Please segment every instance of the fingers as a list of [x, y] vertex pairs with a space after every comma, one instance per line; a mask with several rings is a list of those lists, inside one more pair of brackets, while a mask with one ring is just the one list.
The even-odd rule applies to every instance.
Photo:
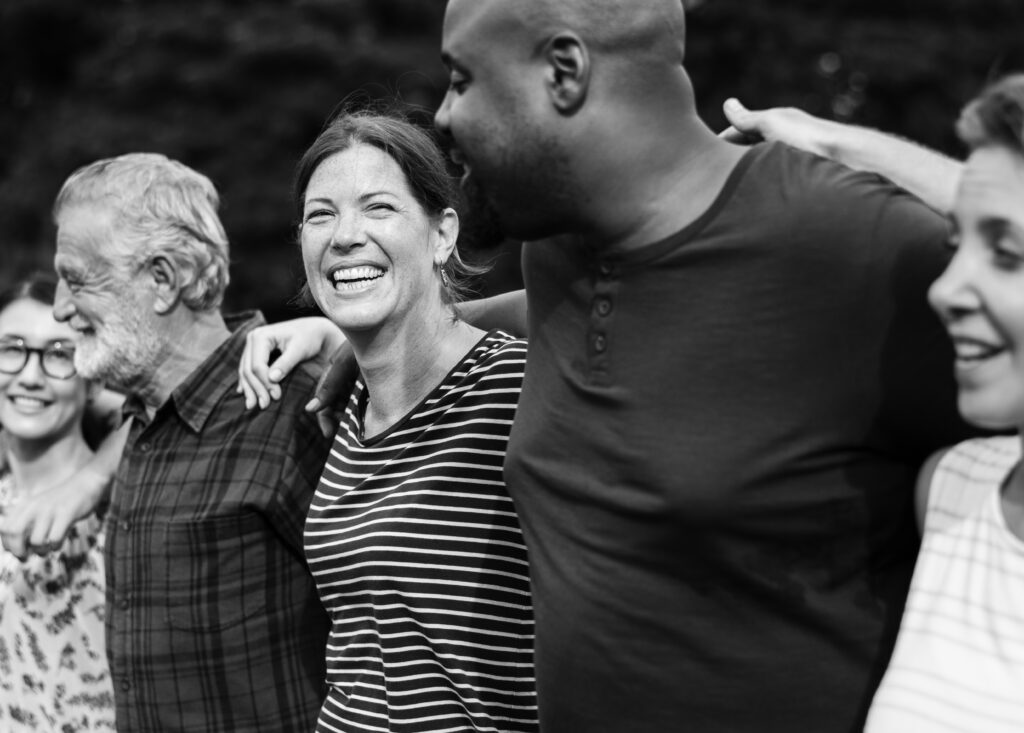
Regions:
[[20, 559], [24, 560], [29, 555], [24, 533], [18, 525], [14, 523], [10, 517], [0, 518], [0, 542], [6, 550]]
[[723, 111], [731, 126], [720, 135], [726, 139], [735, 142], [749, 143], [764, 138], [763, 131], [758, 128], [758, 114], [750, 111], [737, 98], [729, 98], [723, 104]]
[[237, 391], [243, 395], [246, 409], [252, 409], [258, 405], [262, 409], [269, 405], [272, 397], [271, 385], [276, 388], [278, 398], [281, 390], [273, 384], [268, 374], [268, 363], [272, 352], [277, 346], [277, 339], [264, 328], [258, 328], [246, 334], [246, 344], [238, 367], [239, 383]]
[[719, 133], [718, 136], [725, 141], [741, 145], [750, 145], [760, 141], [760, 137], [743, 133], [734, 126], [730, 126]]
[[333, 438], [337, 432], [341, 417], [338, 412], [329, 408], [327, 409], [322, 409], [317, 412], [317, 420], [321, 431], [324, 436], [328, 438]]
[[6, 550], [23, 561], [32, 554], [45, 555], [59, 548], [70, 525], [66, 523], [62, 526], [54, 521], [54, 517], [47, 507], [39, 511], [35, 503], [31, 502], [25, 505], [19, 506], [16, 512], [4, 519], [0, 526], [0, 540]]
[[31, 531], [28, 535], [28, 544], [29, 550], [37, 554], [46, 554], [55, 543], [59, 546], [59, 540], [63, 539], [64, 532], [59, 532], [59, 527], [55, 527], [54, 516], [49, 513], [41, 513], [35, 517]]
[[349, 393], [358, 374], [358, 370], [351, 347], [348, 342], [344, 342], [337, 350], [318, 382], [313, 398], [306, 406], [306, 411], [316, 411], [325, 406], [333, 405]]

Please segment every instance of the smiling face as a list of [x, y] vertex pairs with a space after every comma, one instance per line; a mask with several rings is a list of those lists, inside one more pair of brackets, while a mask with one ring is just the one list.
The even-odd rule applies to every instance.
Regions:
[[[16, 439], [35, 441], [56, 441], [79, 428], [89, 389], [85, 380], [77, 376], [62, 380], [48, 376], [43, 370], [38, 353], [31, 353], [23, 368], [16, 374], [0, 373], [0, 425]], [[75, 335], [70, 327], [55, 320], [50, 306], [28, 298], [22, 298], [11, 303], [0, 312], [0, 343], [20, 339], [28, 348], [43, 349], [56, 345], [71, 346]]]
[[929, 294], [930, 301], [946, 325], [956, 350], [955, 371], [959, 387], [959, 408], [965, 418], [975, 424], [992, 429], [1024, 428], [1024, 157], [1000, 146], [990, 145], [977, 149], [969, 158], [960, 183], [953, 213], [957, 229], [955, 254], [946, 271], [934, 282]]
[[58, 320], [67, 322], [77, 334], [75, 365], [82, 376], [103, 381], [125, 389], [136, 389], [150, 380], [160, 362], [165, 349], [151, 317], [153, 313], [151, 298], [147, 297], [137, 278], [129, 277], [120, 261], [110, 255], [114, 250], [111, 243], [116, 236], [110, 211], [96, 205], [77, 205], [62, 211], [58, 219], [55, 267], [60, 279], [54, 313]]
[[400, 167], [392, 158], [374, 145], [356, 144], [323, 160], [312, 173], [305, 192], [300, 238], [307, 280], [312, 296], [323, 312], [346, 333], [380, 329], [426, 318], [443, 310], [439, 280], [435, 267], [448, 259], [458, 234], [458, 218], [450, 208], [437, 217], [430, 217], [414, 196]]

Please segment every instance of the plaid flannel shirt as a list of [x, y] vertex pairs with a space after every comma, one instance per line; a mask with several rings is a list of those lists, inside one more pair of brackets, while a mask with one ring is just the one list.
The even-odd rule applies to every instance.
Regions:
[[247, 412], [235, 388], [245, 333], [264, 321], [259, 314], [251, 314], [223, 345], [178, 386], [149, 422], [140, 400], [128, 399], [124, 412], [135, 419], [115, 480], [107, 520], [107, 649], [114, 682], [118, 730], [135, 732], [180, 730], [225, 731], [312, 731], [325, 693], [325, 645], [329, 624], [303, 556], [302, 535], [306, 514], [331, 444], [322, 436], [314, 418], [301, 409], [315, 383], [298, 369], [283, 385], [283, 397], [264, 411]]

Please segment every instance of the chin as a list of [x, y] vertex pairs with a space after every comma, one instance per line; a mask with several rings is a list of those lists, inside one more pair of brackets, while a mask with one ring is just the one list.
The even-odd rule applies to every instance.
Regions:
[[983, 397], [979, 395], [961, 394], [958, 402], [959, 410], [963, 418], [972, 425], [988, 430], [1003, 432], [1017, 429], [1024, 424], [1024, 400], [1014, 397], [996, 394], [989, 397]]

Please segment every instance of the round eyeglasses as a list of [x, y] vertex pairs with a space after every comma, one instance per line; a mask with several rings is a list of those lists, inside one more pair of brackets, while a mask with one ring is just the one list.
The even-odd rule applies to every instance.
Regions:
[[77, 372], [74, 365], [74, 348], [62, 342], [55, 342], [44, 348], [29, 348], [21, 338], [0, 341], [0, 373], [9, 374], [16, 374], [22, 371], [28, 363], [29, 356], [34, 353], [39, 356], [42, 372], [49, 377], [62, 380], [70, 379], [75, 376]]

